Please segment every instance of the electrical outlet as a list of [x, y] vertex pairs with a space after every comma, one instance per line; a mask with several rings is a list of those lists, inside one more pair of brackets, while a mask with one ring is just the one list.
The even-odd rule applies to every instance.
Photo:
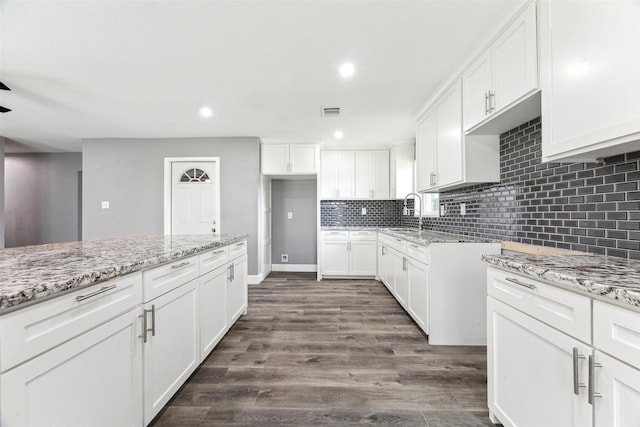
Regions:
[[293, 213], [292, 212], [288, 212], [287, 214], [287, 218], [290, 219], [294, 218], [293, 217]]
[[465, 202], [461, 202], [460, 205], [460, 215], [462, 216], [466, 215], [466, 204]]
[[288, 263], [288, 254], [281, 254], [281, 262], [284, 263]]
[[366, 215], [367, 214], [367, 210], [366, 207], [363, 207], [361, 211], [362, 213], [362, 215]]
[[104, 209], [109, 209], [110, 205], [109, 201], [102, 201], [101, 204], [101, 208]]
[[445, 205], [443, 204], [441, 205], [440, 206], [440, 216], [445, 216], [446, 212]]

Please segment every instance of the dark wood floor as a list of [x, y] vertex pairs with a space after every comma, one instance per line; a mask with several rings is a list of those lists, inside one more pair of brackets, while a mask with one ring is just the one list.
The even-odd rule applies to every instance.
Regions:
[[381, 283], [370, 280], [328, 280], [317, 282], [314, 274], [288, 273], [273, 273], [259, 285], [249, 287], [249, 311], [231, 329], [218, 346], [155, 421], [154, 426], [298, 426], [366, 424], [408, 426], [490, 426], [486, 407], [486, 347], [430, 346], [422, 333]]

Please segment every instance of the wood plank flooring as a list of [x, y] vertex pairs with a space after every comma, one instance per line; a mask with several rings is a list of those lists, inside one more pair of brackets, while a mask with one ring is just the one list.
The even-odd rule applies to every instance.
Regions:
[[363, 424], [409, 426], [489, 426], [486, 399], [486, 347], [430, 346], [422, 333], [381, 283], [371, 280], [315, 280], [315, 273], [273, 273], [259, 285], [249, 286], [249, 313], [241, 318], [153, 423], [154, 427], [180, 426], [275, 426], [356, 425]]

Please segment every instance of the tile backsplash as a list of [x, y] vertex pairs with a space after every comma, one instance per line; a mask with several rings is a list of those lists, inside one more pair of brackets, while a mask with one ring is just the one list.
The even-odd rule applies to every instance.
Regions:
[[[491, 239], [505, 240], [588, 252], [626, 258], [640, 259], [640, 151], [603, 159], [600, 163], [541, 163], [541, 120], [537, 118], [500, 135], [500, 182], [480, 185], [440, 193], [440, 204], [444, 205], [446, 213], [443, 217], [423, 219], [423, 228]], [[321, 225], [417, 227], [417, 219], [410, 216], [402, 216], [402, 200], [381, 200], [377, 201], [321, 201]], [[460, 215], [460, 202], [465, 202], [466, 215]], [[361, 215], [361, 207], [367, 207], [367, 216]]]

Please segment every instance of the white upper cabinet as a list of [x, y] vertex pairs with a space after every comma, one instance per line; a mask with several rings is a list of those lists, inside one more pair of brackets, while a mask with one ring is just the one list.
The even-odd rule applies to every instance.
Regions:
[[389, 163], [390, 198], [393, 199], [402, 199], [409, 193], [414, 192], [414, 177], [415, 163], [414, 144], [399, 144], [392, 147], [389, 154], [390, 158]]
[[500, 114], [536, 92], [538, 87], [536, 22], [536, 12], [535, 3], [532, 3], [509, 25], [504, 29], [478, 59], [470, 65], [462, 75], [463, 86], [464, 130], [468, 131], [481, 123], [495, 119], [505, 123], [493, 123], [485, 133], [501, 133], [539, 115], [539, 103], [534, 107], [527, 103], [518, 106], [527, 110], [505, 114]]
[[361, 199], [385, 199], [389, 198], [389, 150], [380, 150], [378, 151], [355, 151], [355, 197]]
[[617, 1], [540, 1], [541, 86], [542, 90], [542, 149], [543, 161], [586, 161], [640, 149], [640, 2], [636, 0], [621, 0]]
[[317, 146], [310, 144], [261, 144], [261, 171], [263, 175], [312, 175], [317, 173]]
[[476, 183], [499, 181], [499, 137], [495, 135], [462, 135], [462, 124], [461, 81], [456, 80], [435, 103], [433, 107], [418, 122], [416, 130], [416, 150], [417, 154], [416, 171], [417, 190], [421, 192], [437, 192], [448, 189], [452, 189]]
[[354, 198], [355, 194], [355, 188], [354, 184], [355, 174], [355, 155], [354, 151], [322, 151], [321, 156], [320, 197], [325, 199], [338, 198]]

